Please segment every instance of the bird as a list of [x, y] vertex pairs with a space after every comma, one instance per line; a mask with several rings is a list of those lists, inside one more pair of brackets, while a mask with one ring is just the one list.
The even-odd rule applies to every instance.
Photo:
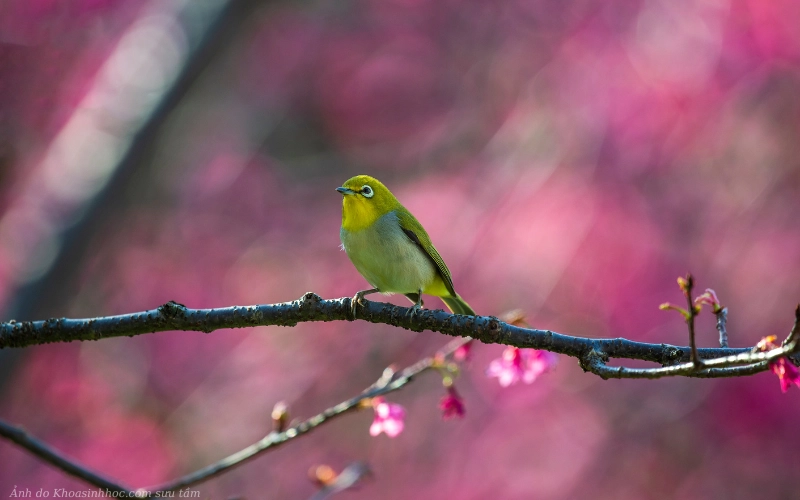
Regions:
[[452, 314], [475, 315], [474, 311], [455, 291], [450, 271], [421, 224], [399, 201], [383, 183], [368, 175], [357, 175], [347, 180], [337, 191], [343, 195], [341, 235], [342, 247], [358, 271], [373, 288], [357, 292], [351, 302], [351, 311], [354, 319], [357, 306], [362, 303], [363, 296], [375, 293], [390, 295], [394, 293], [404, 294], [413, 304], [412, 315], [423, 307], [422, 294], [440, 297]]

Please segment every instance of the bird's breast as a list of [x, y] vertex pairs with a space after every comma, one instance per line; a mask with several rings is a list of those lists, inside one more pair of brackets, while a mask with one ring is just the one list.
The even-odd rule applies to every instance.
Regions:
[[357, 231], [352, 231], [342, 228], [340, 232], [341, 241], [347, 254], [357, 269], [371, 285], [384, 293], [414, 293], [421, 289], [425, 289], [433, 282], [437, 275], [437, 270], [426, 253], [403, 232], [396, 214], [392, 211], [378, 218], [370, 227]]

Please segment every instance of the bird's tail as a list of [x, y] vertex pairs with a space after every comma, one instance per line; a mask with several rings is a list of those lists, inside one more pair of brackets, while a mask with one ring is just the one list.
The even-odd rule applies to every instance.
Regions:
[[453, 314], [470, 315], [475, 316], [476, 314], [472, 308], [458, 295], [454, 297], [441, 297], [443, 301]]

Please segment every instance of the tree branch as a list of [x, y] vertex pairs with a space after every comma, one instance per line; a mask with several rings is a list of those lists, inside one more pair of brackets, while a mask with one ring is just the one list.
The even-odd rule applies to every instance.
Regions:
[[[308, 432], [325, 422], [342, 414], [359, 408], [364, 401], [402, 388], [417, 375], [436, 366], [437, 359], [442, 359], [473, 339], [483, 342], [546, 350], [577, 358], [582, 368], [603, 378], [639, 378], [654, 379], [669, 376], [682, 376], [706, 378], [746, 376], [766, 370], [772, 361], [796, 354], [800, 348], [800, 306], [796, 309], [794, 325], [781, 346], [760, 353], [759, 348], [706, 348], [686, 347], [636, 342], [620, 338], [602, 339], [569, 336], [550, 331], [519, 327], [505, 323], [495, 317], [453, 315], [440, 310], [418, 310], [411, 314], [412, 309], [389, 304], [364, 300], [355, 313], [363, 320], [391, 325], [415, 331], [428, 330], [459, 337], [449, 343], [433, 357], [424, 358], [398, 373], [388, 371], [374, 384], [358, 395], [330, 408], [286, 430], [277, 429], [259, 441], [209, 466], [149, 490], [130, 490], [71, 461], [18, 428], [0, 422], [0, 434], [69, 474], [104, 489], [144, 496], [185, 488], [211, 478]], [[47, 343], [102, 339], [171, 330], [213, 331], [217, 329], [273, 325], [293, 326], [300, 322], [352, 320], [351, 298], [324, 300], [312, 293], [308, 293], [294, 302], [256, 306], [209, 309], [191, 309], [172, 301], [150, 311], [117, 316], [83, 319], [54, 319], [30, 322], [11, 321], [0, 324], [0, 347], [21, 347]], [[606, 365], [610, 358], [636, 359], [661, 363], [661, 368], [641, 368], [613, 367]]]
[[[143, 498], [161, 496], [166, 492], [179, 490], [198, 484], [230, 470], [268, 451], [309, 432], [325, 422], [343, 414], [360, 408], [362, 403], [372, 398], [384, 395], [400, 389], [410, 382], [418, 375], [434, 367], [436, 359], [446, 357], [471, 340], [459, 338], [451, 341], [433, 356], [424, 358], [397, 373], [388, 369], [377, 381], [358, 395], [336, 405], [281, 432], [271, 432], [261, 440], [213, 464], [164, 484], [149, 488], [133, 490], [93, 472], [81, 465], [66, 458], [54, 449], [27, 434], [24, 430], [0, 421], [0, 436], [5, 437], [68, 474], [104, 490], [123, 493], [131, 497]], [[333, 492], [326, 491], [327, 496]]]
[[85, 467], [76, 463], [65, 457], [57, 451], [44, 443], [31, 436], [24, 430], [0, 421], [0, 435], [68, 474], [107, 491], [119, 493], [131, 493], [132, 490], [101, 475], [91, 471]]
[[[191, 309], [175, 302], [169, 302], [153, 310], [123, 315], [85, 319], [51, 319], [43, 321], [23, 322], [10, 321], [0, 324], [0, 347], [23, 347], [54, 342], [66, 342], [78, 340], [93, 340], [174, 330], [200, 331], [208, 333], [218, 329], [260, 326], [293, 326], [302, 322], [352, 320], [349, 298], [324, 300], [311, 292], [295, 301], [275, 304], [207, 309]], [[427, 330], [460, 337], [470, 337], [488, 344], [502, 344], [525, 348], [541, 349], [578, 358], [585, 370], [600, 374], [590, 368], [596, 365], [596, 354], [604, 363], [610, 358], [625, 358], [655, 362], [671, 369], [658, 371], [659, 376], [676, 375], [697, 377], [720, 376], [736, 376], [750, 374], [739, 370], [725, 372], [696, 370], [693, 374], [677, 365], [690, 360], [691, 348], [670, 345], [636, 342], [621, 338], [601, 339], [571, 336], [549, 331], [509, 325], [492, 316], [473, 316], [453, 315], [445, 311], [422, 309], [412, 315], [410, 308], [365, 300], [358, 308], [358, 318], [371, 322], [391, 325], [418, 332]], [[755, 363], [797, 352], [798, 342], [792, 342], [773, 353], [753, 353], [751, 348], [696, 348], [699, 359], [707, 360], [739, 356], [735, 362], [725, 361], [721, 364]], [[752, 373], [768, 369], [765, 363], [752, 368]]]

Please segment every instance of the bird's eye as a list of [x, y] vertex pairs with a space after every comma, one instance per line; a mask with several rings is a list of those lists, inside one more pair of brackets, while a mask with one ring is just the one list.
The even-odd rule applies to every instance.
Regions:
[[360, 193], [364, 196], [364, 197], [369, 198], [373, 197], [374, 193], [374, 192], [370, 186], [366, 185], [364, 185], [361, 189]]

